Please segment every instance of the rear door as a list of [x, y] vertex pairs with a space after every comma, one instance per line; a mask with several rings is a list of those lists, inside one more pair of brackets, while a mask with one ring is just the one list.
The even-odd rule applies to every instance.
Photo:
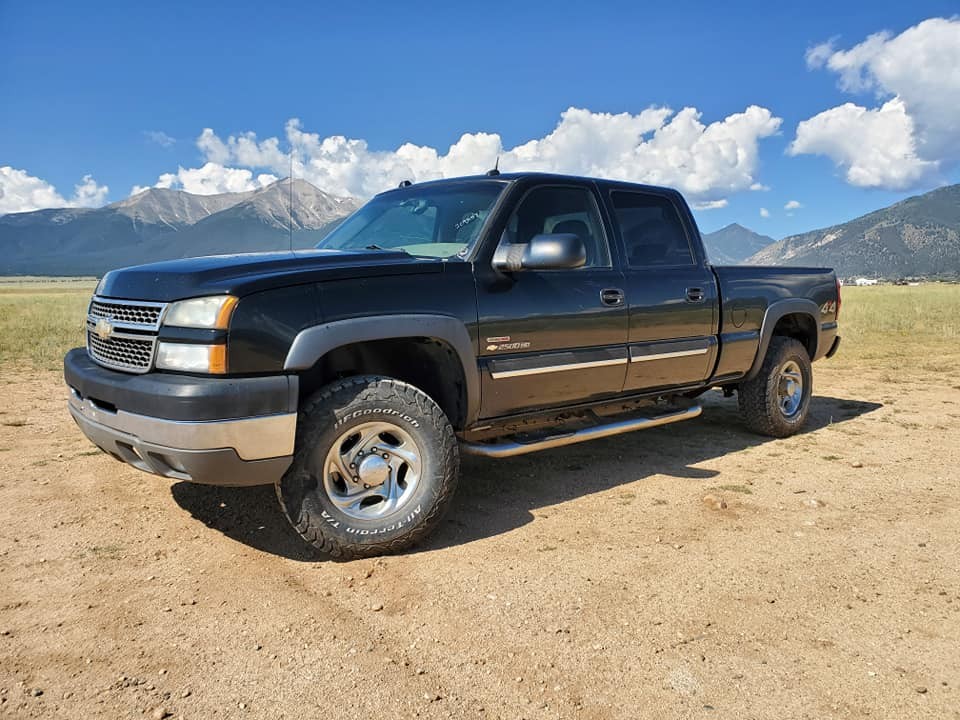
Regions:
[[533, 186], [524, 192], [506, 222], [499, 244], [523, 244], [539, 233], [574, 233], [583, 241], [587, 251], [587, 265], [573, 270], [519, 271], [493, 281], [477, 282], [480, 333], [479, 342], [482, 374], [482, 417], [495, 417], [532, 409], [588, 400], [621, 392], [628, 361], [626, 347], [628, 313], [623, 294], [623, 274], [614, 264], [607, 229], [603, 221], [595, 186], [591, 183], [555, 182]]
[[628, 350], [630, 360], [623, 390], [649, 390], [697, 383], [709, 377], [714, 366], [717, 350], [718, 296], [715, 279], [694, 237], [695, 228], [681, 209], [681, 200], [672, 193], [613, 187], [607, 198], [625, 257], [625, 288], [629, 311]]

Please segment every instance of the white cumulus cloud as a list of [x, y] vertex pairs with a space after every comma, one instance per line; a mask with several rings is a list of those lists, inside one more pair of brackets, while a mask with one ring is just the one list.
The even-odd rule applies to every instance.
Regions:
[[[264, 187], [278, 180], [277, 176], [267, 173], [255, 174], [248, 169], [227, 167], [215, 162], [208, 162], [201, 167], [188, 169], [181, 167], [174, 173], [163, 173], [152, 187], [183, 190], [192, 194], [204, 195], [250, 191]], [[135, 185], [131, 192], [131, 196], [150, 188], [144, 186]]]
[[724, 199], [710, 201], [694, 202], [692, 205], [694, 209], [701, 210], [705, 210], [720, 209], [728, 206], [728, 200], [724, 198]]
[[840, 88], [848, 93], [873, 93], [878, 105], [870, 107], [850, 102], [824, 111], [799, 123], [795, 139], [788, 150], [790, 154], [820, 154], [831, 158], [843, 171], [848, 182], [855, 186], [906, 189], [933, 182], [943, 173], [960, 162], [960, 124], [956, 119], [956, 108], [960, 102], [960, 18], [931, 18], [911, 27], [898, 35], [887, 32], [876, 33], [848, 50], [837, 50], [832, 42], [821, 44], [807, 51], [807, 64], [812, 69], [825, 68], [837, 74]]
[[763, 207], [762, 206], [759, 210], [759, 214], [761, 218], [768, 218], [770, 217], [770, 213], [768, 209]]
[[793, 154], [809, 153], [826, 155], [844, 169], [847, 181], [855, 186], [900, 189], [913, 187], [937, 171], [938, 161], [925, 160], [918, 156], [913, 120], [907, 113], [903, 101], [895, 97], [878, 108], [869, 109], [850, 103], [827, 110], [799, 124], [796, 137], [789, 150]]
[[109, 192], [109, 187], [105, 185], [98, 185], [90, 174], [83, 176], [82, 182], [74, 186], [74, 194], [68, 204], [72, 206], [89, 207], [98, 207], [103, 205]]
[[74, 186], [74, 194], [68, 199], [63, 197], [52, 184], [40, 178], [31, 175], [25, 171], [4, 165], [0, 170], [0, 215], [11, 213], [25, 212], [47, 208], [70, 207], [94, 207], [103, 205], [110, 190], [106, 185], [98, 185], [91, 175], [86, 175], [79, 184]]
[[266, 171], [270, 177], [289, 175], [292, 155], [293, 174], [333, 194], [367, 197], [406, 180], [419, 181], [486, 172], [499, 159], [500, 170], [572, 173], [675, 186], [701, 207], [723, 207], [729, 194], [758, 186], [759, 141], [776, 133], [782, 121], [765, 108], [754, 106], [720, 120], [705, 124], [695, 107], [677, 111], [655, 106], [637, 113], [597, 113], [575, 107], [566, 110], [551, 133], [507, 149], [498, 134], [486, 132], [465, 133], [444, 152], [432, 147], [406, 143], [393, 150], [372, 150], [365, 140], [308, 132], [296, 118], [287, 121], [283, 140], [275, 136], [260, 140], [251, 131], [221, 138], [210, 127], [203, 130], [196, 142], [207, 164], [160, 176], [157, 185], [204, 193], [255, 187], [265, 175], [254, 176], [253, 171]]
[[795, 200], [790, 200], [784, 205], [784, 209], [788, 211], [795, 210], [803, 207], [799, 201]]

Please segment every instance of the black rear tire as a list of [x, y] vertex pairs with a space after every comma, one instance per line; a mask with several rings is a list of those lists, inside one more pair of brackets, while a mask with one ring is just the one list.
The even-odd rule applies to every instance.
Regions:
[[[807, 418], [812, 392], [812, 365], [805, 345], [792, 337], [774, 336], [771, 340], [761, 368], [755, 377], [740, 384], [738, 388], [738, 400], [740, 412], [747, 427], [756, 433], [779, 438], [791, 436], [801, 430]], [[788, 384], [799, 375], [800, 387]]]
[[[406, 383], [382, 376], [358, 376], [337, 381], [323, 388], [302, 405], [298, 424], [294, 461], [276, 487], [281, 506], [296, 531], [324, 556], [343, 560], [392, 553], [407, 549], [429, 534], [449, 506], [459, 475], [458, 444], [446, 415], [428, 395]], [[396, 509], [386, 504], [389, 493], [375, 494], [392, 482], [397, 483]], [[376, 481], [361, 474], [361, 457], [375, 463]], [[416, 456], [415, 471], [398, 456], [404, 452]], [[400, 471], [386, 469], [388, 455], [400, 465]], [[356, 471], [346, 467], [349, 459], [359, 464]], [[335, 468], [341, 467], [353, 477], [346, 477]], [[366, 453], [359, 449], [366, 434]], [[376, 484], [381, 477], [388, 478], [381, 487]], [[401, 489], [404, 475], [410, 483]], [[337, 458], [347, 458], [340, 466]], [[378, 507], [386, 508], [380, 516]]]

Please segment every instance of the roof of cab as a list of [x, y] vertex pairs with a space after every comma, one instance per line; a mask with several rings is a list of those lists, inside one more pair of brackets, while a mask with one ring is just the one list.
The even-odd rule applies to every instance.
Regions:
[[664, 192], [679, 194], [677, 190], [663, 186], [648, 185], [619, 180], [589, 177], [566, 174], [535, 172], [502, 172], [495, 175], [488, 174], [445, 178], [420, 182], [383, 191], [378, 194], [383, 194], [415, 187], [425, 187], [449, 184], [468, 181], [474, 182], [483, 181], [506, 183], [532, 179], [543, 181], [570, 181], [593, 182], [612, 187], [631, 187], [648, 191]]

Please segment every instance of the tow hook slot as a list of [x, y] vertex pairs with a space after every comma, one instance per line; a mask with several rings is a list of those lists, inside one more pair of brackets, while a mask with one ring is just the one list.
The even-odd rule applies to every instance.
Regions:
[[89, 396], [86, 400], [95, 410], [115, 415], [117, 412], [117, 407], [113, 404], [98, 400]]

